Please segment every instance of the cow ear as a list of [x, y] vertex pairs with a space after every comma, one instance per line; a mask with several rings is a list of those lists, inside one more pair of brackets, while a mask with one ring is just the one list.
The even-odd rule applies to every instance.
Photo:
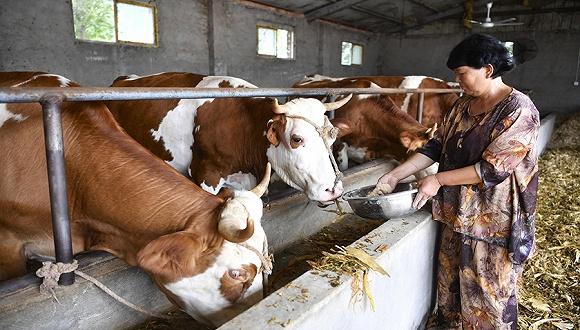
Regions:
[[349, 134], [352, 133], [352, 126], [351, 122], [347, 119], [341, 118], [335, 118], [331, 120], [332, 125], [340, 129], [337, 137], [340, 138]]
[[273, 145], [277, 147], [283, 138], [286, 125], [286, 120], [284, 116], [277, 116], [267, 123], [267, 131], [266, 135], [269, 142]]
[[154, 276], [156, 280], [166, 283], [174, 282], [183, 277], [190, 277], [194, 275], [199, 271], [196, 266], [198, 265], [197, 260], [202, 252], [202, 246], [201, 241], [198, 236], [192, 233], [183, 231], [162, 236], [150, 242], [138, 252], [137, 257], [138, 266]]
[[408, 149], [410, 148], [413, 140], [411, 134], [405, 131], [400, 134], [400, 140], [403, 146]]

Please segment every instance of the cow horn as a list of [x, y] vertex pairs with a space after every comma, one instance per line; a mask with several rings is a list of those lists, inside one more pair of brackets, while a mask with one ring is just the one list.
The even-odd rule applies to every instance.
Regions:
[[335, 110], [341, 107], [345, 104], [352, 98], [352, 94], [349, 94], [348, 96], [338, 101], [329, 103], [325, 103], [324, 105], [326, 109], [326, 111], [330, 111]]
[[254, 222], [251, 218], [247, 217], [246, 228], [240, 230], [236, 224], [236, 220], [232, 218], [227, 217], [220, 219], [218, 226], [218, 230], [221, 235], [228, 241], [235, 243], [240, 243], [245, 241], [249, 239], [253, 235], [254, 231]]
[[268, 161], [266, 168], [264, 176], [261, 182], [255, 187], [251, 190], [251, 191], [259, 197], [261, 197], [266, 191], [269, 184], [271, 171], [271, 165]]
[[282, 105], [279, 104], [277, 99], [275, 97], [274, 100], [274, 105], [273, 112], [277, 114], [283, 114], [287, 113], [290, 109], [290, 107], [286, 103]]

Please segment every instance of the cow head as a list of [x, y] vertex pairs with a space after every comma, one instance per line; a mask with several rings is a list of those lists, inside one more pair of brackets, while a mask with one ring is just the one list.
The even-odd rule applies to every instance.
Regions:
[[277, 174], [288, 184], [294, 188], [305, 192], [309, 199], [324, 203], [331, 201], [341, 196], [343, 189], [341, 181], [335, 182], [336, 176], [327, 148], [333, 144], [336, 138], [332, 125], [326, 116], [325, 112], [337, 109], [349, 101], [350, 97], [340, 101], [326, 104], [314, 98], [297, 98], [281, 106], [275, 101], [273, 110], [275, 115], [268, 125], [266, 134], [270, 144], [267, 150], [267, 156]]
[[250, 191], [234, 191], [229, 199], [225, 201], [222, 209], [219, 213], [216, 234], [209, 237], [201, 237], [194, 229], [168, 234], [150, 242], [138, 253], [138, 265], [150, 273], [169, 299], [194, 318], [202, 322], [216, 326], [225, 322], [257, 302], [262, 298], [262, 279], [260, 275], [263, 258], [257, 252], [262, 252], [266, 237], [260, 224], [263, 206], [260, 198], [266, 190], [270, 177], [270, 164], [268, 164], [266, 174], [260, 184]]
[[415, 150], [422, 147], [432, 138], [437, 129], [437, 122], [432, 127], [422, 131], [418, 132], [414, 132], [404, 131], [400, 133], [400, 141], [404, 145], [408, 152], [416, 151]]

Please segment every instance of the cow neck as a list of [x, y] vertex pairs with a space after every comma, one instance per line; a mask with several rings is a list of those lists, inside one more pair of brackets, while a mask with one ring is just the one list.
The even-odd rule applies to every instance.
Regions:
[[[268, 121], [274, 116], [272, 109], [274, 103], [272, 99], [260, 98], [243, 98], [239, 99], [223, 98], [202, 105], [198, 110], [196, 118], [196, 124], [202, 126], [196, 138], [191, 172], [195, 182], [199, 183], [204, 182], [212, 186], [216, 186], [220, 179], [232, 174], [240, 172], [252, 174], [259, 180], [263, 174], [267, 161], [266, 151], [269, 145], [265, 133]], [[208, 158], [213, 159], [212, 167], [208, 169], [204, 166]], [[212, 141], [219, 141], [219, 143], [212, 143]]]
[[[122, 131], [106, 108], [99, 103], [83, 103], [83, 110], [67, 108], [63, 115], [63, 121], [65, 129], [65, 152], [69, 173], [69, 188], [76, 198], [70, 202], [72, 218], [92, 219], [101, 224], [99, 228], [91, 228], [105, 233], [121, 235], [123, 240], [145, 241], [149, 238], [193, 227], [206, 228], [215, 228], [216, 214], [220, 208], [223, 200], [219, 197], [207, 193], [151, 154]], [[76, 214], [77, 206], [84, 210], [84, 214]], [[125, 186], [131, 186], [132, 194], [127, 194]], [[198, 223], [192, 223], [192, 219], [196, 219]]]

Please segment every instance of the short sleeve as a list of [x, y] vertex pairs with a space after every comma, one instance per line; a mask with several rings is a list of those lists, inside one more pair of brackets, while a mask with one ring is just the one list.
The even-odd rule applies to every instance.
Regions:
[[417, 152], [422, 154], [428, 157], [434, 161], [439, 162], [441, 156], [442, 148], [442, 132], [441, 134], [442, 128], [436, 130], [433, 137], [422, 147], [417, 149]]
[[539, 127], [539, 120], [537, 112], [523, 107], [519, 107], [513, 111], [497, 124], [491, 133], [492, 141], [484, 151], [478, 166], [480, 170], [480, 174], [483, 184], [487, 188], [492, 187], [502, 182], [509, 177], [530, 151], [534, 149], [537, 139]]

